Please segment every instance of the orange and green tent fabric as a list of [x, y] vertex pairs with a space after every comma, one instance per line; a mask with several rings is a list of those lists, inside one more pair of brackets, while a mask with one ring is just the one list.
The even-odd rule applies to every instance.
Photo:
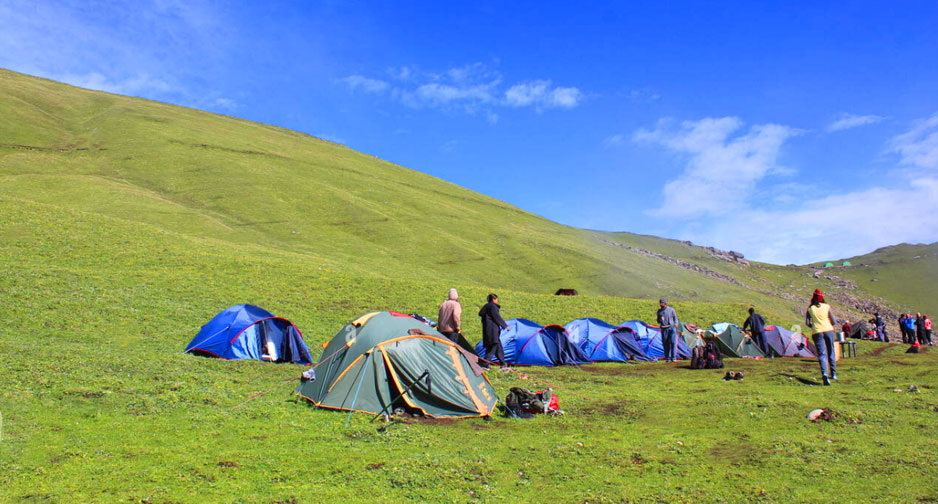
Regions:
[[302, 380], [295, 393], [323, 408], [378, 414], [387, 408], [389, 412], [399, 407], [437, 418], [451, 418], [491, 416], [497, 401], [496, 392], [478, 365], [478, 358], [462, 346], [451, 341], [428, 325], [407, 315], [391, 312], [377, 312], [360, 317], [340, 330], [327, 345], [317, 364], [317, 380]]

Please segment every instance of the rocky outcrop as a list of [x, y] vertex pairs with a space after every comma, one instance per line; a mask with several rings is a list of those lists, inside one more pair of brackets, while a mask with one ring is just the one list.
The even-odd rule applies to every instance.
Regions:
[[747, 286], [735, 278], [725, 274], [719, 273], [702, 266], [655, 252], [631, 246], [608, 240], [603, 240], [609, 244], [618, 247], [650, 257], [665, 261], [690, 271], [693, 271], [704, 275], [713, 278], [742, 287], [749, 288]]
[[725, 251], [711, 247], [706, 247], [705, 250], [711, 256], [724, 261], [728, 262], [741, 264], [746, 266], [750, 265], [749, 261], [745, 259], [743, 254], [733, 251]]

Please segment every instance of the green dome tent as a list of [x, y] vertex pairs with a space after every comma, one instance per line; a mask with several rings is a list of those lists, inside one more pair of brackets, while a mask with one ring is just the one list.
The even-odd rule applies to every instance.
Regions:
[[849, 261], [843, 261], [842, 264], [842, 266], [852, 266], [852, 263]]
[[755, 342], [737, 326], [733, 324], [721, 323], [723, 324], [715, 324], [708, 332], [708, 337], [715, 339], [724, 357], [765, 357], [765, 355]]
[[303, 380], [295, 390], [296, 394], [323, 408], [379, 414], [399, 407], [431, 417], [454, 418], [492, 415], [497, 399], [496, 392], [478, 365], [478, 358], [428, 325], [410, 316], [393, 312], [368, 313], [350, 323], [337, 333], [327, 345], [316, 366], [318, 378], [314, 380]]
[[824, 264], [824, 267], [827, 268], [834, 267], [834, 263], [832, 262], [828, 262]]

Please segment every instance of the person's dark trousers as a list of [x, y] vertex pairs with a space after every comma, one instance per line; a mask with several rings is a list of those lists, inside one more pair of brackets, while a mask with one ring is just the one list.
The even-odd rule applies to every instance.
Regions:
[[665, 360], [669, 362], [675, 360], [675, 336], [676, 330], [673, 328], [663, 328], [661, 332]]
[[770, 352], [766, 342], [764, 332], [752, 332], [752, 338], [760, 349], [764, 353], [766, 357], [770, 357]]
[[927, 344], [926, 338], [924, 330], [917, 330], [917, 340], [920, 345], [924, 345]]
[[483, 345], [486, 351], [485, 358], [486, 361], [492, 362], [493, 356], [497, 358], [497, 362], [502, 366], [506, 366], [503, 348], [499, 338], [495, 338], [494, 341], [484, 341]]
[[813, 335], [813, 340], [817, 349], [818, 360], [820, 365], [822, 377], [832, 377], [836, 375], [836, 362], [833, 344], [834, 344], [834, 331], [818, 333]]
[[927, 344], [931, 345], [932, 343], [932, 330], [926, 330], [925, 333]]
[[448, 331], [441, 331], [441, 335], [442, 334], [455, 343], [457, 343], [460, 333], [455, 331], [450, 332]]

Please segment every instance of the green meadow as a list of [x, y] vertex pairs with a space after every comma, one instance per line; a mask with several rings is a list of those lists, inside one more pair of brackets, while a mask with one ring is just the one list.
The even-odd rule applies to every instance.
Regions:
[[[598, 364], [562, 369], [530, 368], [488, 375], [502, 398], [511, 386], [554, 388], [567, 415], [526, 420], [496, 418], [395, 424], [382, 434], [371, 416], [318, 410], [291, 395], [302, 366], [211, 359], [183, 354], [182, 349], [215, 313], [235, 303], [255, 303], [298, 324], [313, 352], [355, 316], [378, 309], [430, 314], [453, 285], [462, 293], [468, 339], [477, 342], [481, 330], [475, 313], [489, 291], [501, 294], [504, 315], [560, 324], [588, 315], [614, 323], [632, 319], [654, 320], [657, 295], [668, 294], [683, 321], [707, 325], [721, 320], [741, 322], [749, 303], [757, 303], [772, 324], [795, 325], [802, 302], [782, 294], [838, 287], [810, 277], [810, 268], [724, 263], [700, 248], [654, 237], [571, 229], [454, 185], [300, 133], [168, 105], [88, 91], [0, 70], [0, 373], [0, 502], [269, 503], [320, 502], [813, 502], [930, 502], [938, 500], [938, 370], [938, 351], [909, 355], [901, 345], [860, 342], [858, 358], [841, 360], [838, 383], [819, 387], [817, 361], [790, 358], [761, 361], [726, 359], [727, 369], [745, 371], [744, 381], [723, 382], [721, 370], [687, 370], [684, 363]], [[880, 297], [897, 307], [929, 302], [933, 286], [927, 282], [906, 298], [893, 296], [905, 283], [857, 281], [859, 296]], [[851, 273], [886, 268], [912, 277], [933, 267], [935, 257], [898, 249], [898, 254]], [[737, 279], [743, 287], [610, 244], [610, 240], [687, 261]], [[812, 408], [831, 408], [834, 421], [814, 424], [804, 418]], [[552, 297], [558, 287], [578, 288], [582, 297]]]

